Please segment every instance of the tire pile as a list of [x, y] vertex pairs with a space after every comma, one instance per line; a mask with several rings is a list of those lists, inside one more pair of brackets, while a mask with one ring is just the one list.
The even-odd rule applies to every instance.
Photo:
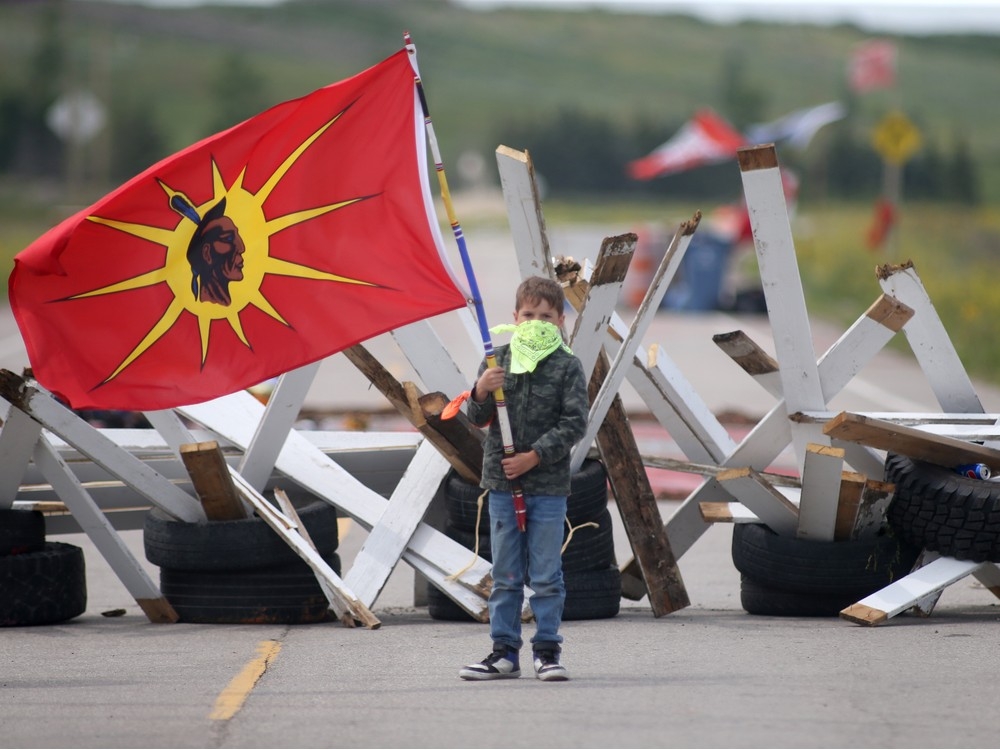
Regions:
[[754, 615], [807, 617], [836, 617], [844, 609], [910, 572], [920, 550], [893, 533], [884, 533], [869, 539], [826, 542], [777, 535], [767, 525], [756, 523], [739, 523], [734, 525], [732, 544], [733, 563], [741, 575], [741, 603], [745, 611]]
[[[608, 506], [607, 477], [602, 463], [588, 459], [573, 476], [571, 493], [567, 500], [567, 525], [564, 544], [572, 526], [572, 536], [563, 553], [563, 573], [566, 596], [563, 620], [603, 619], [617, 616], [621, 600], [621, 576], [615, 559], [612, 520]], [[471, 550], [477, 550], [480, 557], [491, 561], [488, 496], [484, 496], [481, 512], [478, 506], [483, 490], [452, 472], [445, 481], [445, 497], [447, 512], [444, 534]], [[438, 589], [432, 586], [428, 590], [428, 610], [432, 619], [474, 622], [474, 618]]]
[[[279, 535], [257, 516], [240, 520], [191, 523], [178, 521], [153, 508], [147, 515], [144, 526], [144, 547], [147, 560], [160, 567], [160, 591], [177, 612], [180, 622], [224, 624], [306, 624], [326, 621], [331, 618], [328, 602], [312, 570]], [[339, 540], [336, 508], [321, 500], [296, 510], [322, 558], [337, 574], [341, 574], [341, 562], [337, 551]]]
[[889, 453], [885, 467], [885, 481], [893, 483], [896, 489], [887, 513], [888, 521], [893, 530], [913, 545], [964, 561], [981, 562], [1000, 562], [1000, 483], [963, 476], [951, 469], [920, 461], [902, 455]]
[[86, 611], [87, 597], [84, 554], [82, 548], [69, 544], [46, 541], [44, 515], [39, 511], [0, 509], [0, 626], [23, 626], [53, 624], [70, 620]]

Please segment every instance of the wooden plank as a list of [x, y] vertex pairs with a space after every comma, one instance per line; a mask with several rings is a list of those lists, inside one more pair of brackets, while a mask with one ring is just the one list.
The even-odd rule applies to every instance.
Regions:
[[738, 365], [751, 376], [769, 393], [778, 397], [782, 395], [781, 380], [778, 362], [771, 355], [766, 352], [742, 330], [713, 335], [713, 342]]
[[[629, 598], [640, 599], [647, 594], [655, 617], [659, 617], [686, 606], [690, 603], [656, 503], [656, 498], [649, 483], [621, 397], [615, 396], [597, 434], [597, 444], [634, 556], [633, 566], [627, 573], [623, 571], [623, 594]], [[575, 278], [565, 288], [567, 298], [574, 308], [586, 304], [588, 282]], [[601, 350], [588, 387], [591, 398], [595, 396], [609, 364], [607, 354]]]
[[390, 403], [400, 414], [407, 415], [410, 411], [409, 402], [401, 383], [363, 346], [359, 344], [344, 350], [343, 354], [372, 384], [380, 392], [387, 398]]
[[442, 393], [422, 394], [415, 384], [406, 381], [403, 385], [410, 407], [410, 421], [440, 453], [457, 473], [469, 482], [478, 484], [481, 477], [484, 435], [481, 429], [472, 424], [464, 412], [459, 412], [453, 419], [444, 420], [439, 417], [450, 400]]
[[1000, 467], [1000, 450], [968, 442], [930, 434], [915, 428], [874, 419], [850, 412], [842, 412], [823, 427], [824, 433], [842, 440], [859, 443], [882, 450], [897, 452], [915, 459], [950, 468], [961, 464], [981, 462], [993, 467]]
[[179, 616], [114, 529], [110, 522], [87, 491], [82, 487], [66, 463], [45, 436], [39, 436], [33, 458], [89, 538], [150, 621], [156, 623], [174, 623], [179, 620]]
[[642, 399], [650, 412], [673, 439], [685, 456], [694, 461], [717, 463], [734, 450], [736, 443], [676, 364], [659, 345], [653, 343], [645, 353], [639, 348], [628, 376], [628, 382]]
[[862, 539], [874, 537], [882, 530], [886, 523], [886, 513], [891, 502], [895, 488], [893, 484], [871, 479], [866, 479], [858, 505], [857, 513], [851, 535], [851, 539]]
[[939, 557], [928, 564], [914, 571], [854, 604], [850, 605], [840, 612], [841, 618], [863, 625], [874, 626], [880, 625], [892, 617], [910, 608], [915, 602], [948, 586], [982, 567], [991, 564], [956, 560], [949, 557]]
[[[482, 459], [482, 433], [465, 417], [456, 417], [444, 433], [430, 425], [420, 401], [423, 395], [414, 383], [401, 383], [360, 344], [343, 351], [347, 357], [412, 425], [429, 441], [434, 444], [459, 475], [471, 482], [478, 482], [481, 475]], [[447, 397], [440, 393], [435, 399], [438, 403]]]
[[799, 505], [798, 524], [796, 534], [799, 538], [827, 541], [834, 541], [844, 461], [844, 451], [838, 448], [810, 443], [806, 445], [806, 453], [802, 476], [802, 492]]
[[747, 467], [724, 470], [716, 478], [721, 486], [728, 492], [736, 497], [764, 523], [779, 535], [795, 536], [798, 523], [799, 509], [771, 485], [754, 469]]
[[288, 433], [298, 418], [307, 393], [322, 362], [318, 361], [282, 374], [267, 402], [264, 415], [251, 442], [237, 468], [242, 478], [259, 491], [263, 489], [268, 479], [273, 473], [274, 463]]
[[[825, 405], [805, 302], [784, 195], [783, 185], [774, 144], [741, 149], [737, 153], [762, 284], [772, 330], [784, 398], [791, 413]], [[829, 444], [828, 440], [812, 426], [792, 424], [791, 429], [792, 440], [801, 473], [808, 443]]]
[[352, 627], [356, 624], [360, 624], [370, 629], [378, 629], [381, 624], [377, 617], [360, 601], [316, 550], [299, 532], [297, 523], [280, 513], [258, 492], [237, 473], [235, 469], [231, 469], [232, 479], [238, 490], [256, 510], [258, 515], [277, 533], [283, 538], [296, 553], [313, 570], [333, 610], [345, 625]]
[[578, 313], [569, 342], [575, 354], [581, 362], [586, 376], [590, 376], [601, 353], [604, 340], [603, 334], [609, 324], [620, 296], [621, 289], [637, 240], [636, 234], [626, 234], [619, 236], [605, 238], [601, 245], [590, 282], [585, 289], [586, 296], [584, 300], [577, 299], [573, 306]]
[[14, 501], [42, 430], [42, 426], [21, 410], [7, 405], [0, 430], [0, 508], [11, 508]]
[[[645, 587], [655, 617], [659, 617], [685, 607], [690, 603], [675, 556], [670, 547], [655, 497], [639, 458], [639, 451], [624, 408], [620, 399], [615, 399], [597, 435], [599, 449], [607, 471], [611, 488], [636, 560], [639, 576]], [[603, 358], [598, 361], [590, 387], [592, 395], [596, 390], [596, 384], [602, 376], [607, 359]]]
[[[277, 469], [308, 491], [326, 500], [370, 530], [376, 524], [387, 506], [387, 500], [363, 485], [312, 444], [296, 430], [292, 430], [276, 464]], [[490, 564], [482, 559], [469, 567], [469, 554], [466, 548], [426, 524], [420, 523], [414, 533], [403, 556], [404, 560], [478, 619], [482, 618], [490, 586]], [[239, 446], [251, 438], [263, 410], [262, 405], [248, 393], [240, 392], [203, 404], [191, 405], [178, 409], [182, 414], [214, 432], [222, 439]]]
[[[644, 465], [653, 468], [657, 468], [686, 473], [700, 474], [704, 476], [716, 476], [728, 468], [715, 465], [697, 463], [664, 457], [643, 454], [641, 458]], [[775, 486], [801, 487], [801, 481], [798, 477], [769, 472], [759, 472], [769, 483]]]
[[189, 443], [181, 446], [180, 453], [209, 521], [226, 521], [245, 519], [247, 515], [230, 476], [229, 469], [216, 440], [196, 443]]
[[702, 517], [706, 523], [759, 523], [760, 519], [742, 503], [730, 502], [700, 502], [699, 509]]
[[902, 329], [927, 381], [944, 412], [958, 412], [982, 413], [984, 409], [971, 381], [911, 261], [900, 265], [887, 264], [876, 268], [876, 276], [882, 289], [914, 310], [915, 314]]
[[381, 592], [450, 468], [449, 464], [432, 444], [424, 441], [390, 499], [388, 505], [362, 545], [351, 568], [344, 577], [344, 581], [363, 603], [372, 606]]
[[[586, 452], [592, 443], [614, 399], [625, 380], [642, 338], [656, 314], [666, 289], [676, 272], [700, 220], [700, 213], [696, 213], [692, 220], [682, 223], [670, 244], [655, 274], [651, 285], [639, 306], [625, 337], [614, 356], [598, 392], [592, 396], [586, 435], [578, 444], [570, 461], [574, 471], [582, 465]], [[605, 326], [592, 334], [597, 340], [603, 342]], [[620, 297], [620, 286], [615, 298]]]
[[453, 417], [446, 419], [442, 418], [442, 413], [449, 402], [447, 398], [441, 391], [424, 395], [417, 398], [421, 415], [429, 430], [443, 438], [443, 444], [456, 452], [456, 462], [449, 462], [454, 466], [460, 465], [468, 470], [466, 475], [456, 467], [457, 472], [477, 485], [480, 481], [483, 458], [484, 431], [472, 424], [465, 412], [461, 411]]
[[111, 474], [120, 478], [154, 505], [178, 520], [196, 522], [204, 520], [204, 512], [199, 502], [132, 455], [119, 449], [112, 441], [50, 396], [30, 386], [20, 377], [6, 370], [0, 370], [0, 395], [15, 407], [19, 408], [48, 430], [54, 433]]
[[525, 151], [518, 151], [507, 146], [501, 145], [495, 151], [501, 185], [507, 207], [507, 214], [514, 246], [517, 250], [521, 277], [540, 276], [547, 278], [554, 278], [549, 242], [533, 167], [529, 154]]
[[464, 371], [456, 362], [450, 349], [463, 344], [470, 355], [465, 360], [476, 366], [481, 359], [483, 350], [481, 333], [471, 311], [467, 307], [454, 312], [466, 333], [466, 337], [450, 338], [447, 348], [429, 321], [424, 320], [390, 331], [392, 338], [417, 374], [426, 390], [442, 392], [448, 394], [457, 394], [470, 388], [476, 370]]
[[834, 541], [846, 541], [852, 538], [858, 513], [858, 509], [865, 486], [865, 477], [858, 473], [844, 471], [842, 478], [838, 501], [834, 532]]

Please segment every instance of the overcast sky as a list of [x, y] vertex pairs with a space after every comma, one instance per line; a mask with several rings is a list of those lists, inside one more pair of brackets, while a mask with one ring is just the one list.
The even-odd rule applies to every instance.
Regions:
[[[504, 5], [539, 6], [570, 9], [586, 7], [594, 7], [631, 12], [684, 12], [717, 22], [730, 22], [749, 19], [795, 23], [827, 24], [849, 22], [870, 31], [909, 33], [983, 33], [1000, 35], [1000, 0], [798, 0], [450, 0], [472, 8], [486, 8]], [[283, 0], [141, 0], [116, 0], [158, 6], [188, 6], [204, 4], [252, 5], [279, 5]]]
[[501, 4], [558, 7], [594, 7], [649, 12], [669, 11], [690, 13], [711, 21], [728, 22], [749, 19], [817, 23], [821, 24], [850, 22], [869, 30], [907, 33], [970, 32], [1000, 34], [1000, 0], [911, 0], [904, 2], [897, 0], [819, 0], [815, 2], [802, 0], [454, 0], [469, 7], [487, 7]]

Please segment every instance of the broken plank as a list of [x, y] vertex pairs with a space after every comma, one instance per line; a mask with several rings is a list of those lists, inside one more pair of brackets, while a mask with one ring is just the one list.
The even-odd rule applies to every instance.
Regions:
[[227, 521], [245, 519], [247, 515], [229, 473], [229, 468], [216, 441], [183, 444], [180, 448], [180, 454], [209, 521]]
[[824, 433], [832, 437], [902, 454], [915, 459], [950, 468], [961, 464], [981, 462], [991, 466], [1000, 467], [1000, 450], [986, 447], [978, 444], [930, 434], [915, 428], [874, 419], [848, 412], [843, 412], [823, 426]]
[[[648, 593], [654, 616], [659, 617], [689, 605], [689, 600], [655, 500], [622, 399], [616, 394], [596, 436], [598, 448], [608, 474], [609, 482], [634, 554], [634, 564], [631, 570], [623, 573], [623, 595], [638, 600]], [[608, 354], [601, 348], [589, 385], [591, 399], [597, 393], [609, 366]], [[576, 309], [585, 304], [589, 283], [575, 278], [565, 289], [567, 298]]]
[[238, 490], [256, 510], [258, 515], [277, 533], [286, 541], [299, 556], [314, 572], [332, 608], [343, 623], [352, 626], [356, 622], [370, 629], [378, 629], [381, 624], [377, 617], [344, 585], [343, 581], [308, 541], [300, 534], [295, 521], [280, 513], [258, 492], [237, 473], [235, 469], [230, 469], [232, 478]]
[[886, 524], [886, 514], [888, 507], [891, 502], [895, 488], [893, 484], [866, 478], [862, 491], [853, 528], [851, 534], [851, 539], [862, 539], [875, 537]]

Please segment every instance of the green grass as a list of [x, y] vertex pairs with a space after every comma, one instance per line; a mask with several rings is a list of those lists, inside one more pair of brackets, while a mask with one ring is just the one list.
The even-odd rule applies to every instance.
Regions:
[[[994, 344], [1000, 318], [1000, 297], [997, 293], [995, 256], [1000, 249], [1000, 223], [991, 211], [914, 204], [903, 206], [898, 233], [888, 248], [874, 251], [866, 247], [865, 236], [872, 214], [871, 206], [831, 206], [804, 212], [796, 222], [796, 249], [806, 301], [811, 314], [846, 324], [853, 322], [881, 293], [875, 272], [878, 265], [911, 262], [968, 372], [989, 382], [1000, 382], [1000, 348]], [[901, 336], [893, 344], [906, 347]]]

